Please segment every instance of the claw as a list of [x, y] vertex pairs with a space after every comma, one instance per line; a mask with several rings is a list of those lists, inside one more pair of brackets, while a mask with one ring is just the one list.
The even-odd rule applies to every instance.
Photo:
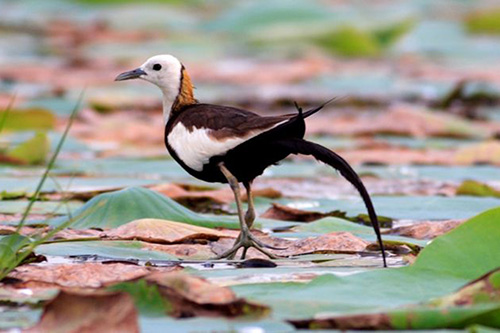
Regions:
[[282, 250], [286, 248], [279, 248], [270, 246], [263, 243], [252, 235], [251, 233], [241, 232], [234, 244], [232, 248], [217, 256], [215, 259], [222, 259], [226, 258], [229, 259], [233, 259], [239, 249], [243, 247], [243, 252], [241, 258], [242, 260], [245, 259], [248, 249], [252, 247], [256, 249], [267, 256], [272, 259], [277, 259], [281, 257], [270, 252], [265, 249], [266, 248]]

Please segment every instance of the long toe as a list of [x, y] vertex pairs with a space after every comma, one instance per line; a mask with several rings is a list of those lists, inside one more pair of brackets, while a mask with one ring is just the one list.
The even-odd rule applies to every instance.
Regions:
[[250, 234], [250, 239], [256, 244], [263, 248], [265, 248], [275, 250], [285, 250], [288, 248], [284, 247], [277, 247], [270, 245], [264, 243], [258, 239], [254, 236]]
[[277, 259], [281, 257], [270, 252], [265, 249], [266, 248], [277, 250], [283, 250], [286, 248], [280, 248], [267, 245], [263, 243], [250, 234], [241, 233], [234, 245], [231, 248], [220, 255], [219, 255], [214, 259], [233, 259], [239, 249], [243, 247], [243, 251], [241, 257], [242, 261], [246, 256], [248, 248], [254, 248], [268, 257], [272, 259]]

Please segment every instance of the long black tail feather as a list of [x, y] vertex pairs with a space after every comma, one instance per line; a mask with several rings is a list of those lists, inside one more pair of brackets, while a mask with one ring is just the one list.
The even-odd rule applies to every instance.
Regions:
[[296, 108], [300, 115], [304, 118], [306, 118], [314, 114], [322, 109], [327, 105], [333, 101], [338, 99], [336, 98], [338, 97], [333, 97], [317, 107], [314, 108], [306, 111], [303, 111], [302, 107], [300, 107], [294, 100], [294, 104]]
[[340, 156], [334, 152], [318, 144], [301, 139], [296, 138], [292, 139], [286, 139], [275, 143], [280, 144], [280, 148], [292, 154], [310, 155], [322, 162], [338, 170], [344, 178], [350, 182], [359, 192], [366, 206], [370, 220], [376, 235], [382, 255], [384, 267], [387, 267], [386, 258], [384, 247], [382, 240], [378, 219], [370, 197], [363, 183], [357, 174], [347, 162]]

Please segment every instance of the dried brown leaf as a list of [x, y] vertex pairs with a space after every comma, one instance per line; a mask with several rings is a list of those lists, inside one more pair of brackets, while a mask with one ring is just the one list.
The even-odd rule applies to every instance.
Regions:
[[355, 315], [341, 316], [332, 318], [316, 319], [292, 320], [288, 321], [298, 329], [326, 329], [349, 330], [357, 330], [392, 329], [391, 320], [389, 316], [385, 314], [363, 314], [359, 315]]
[[169, 243], [179, 243], [196, 240], [216, 240], [222, 237], [233, 237], [232, 234], [228, 234], [223, 231], [196, 226], [183, 223], [157, 219], [141, 219], [130, 222], [119, 227], [103, 233], [103, 237], [111, 239], [128, 240], [141, 240], [147, 242], [168, 244]]
[[[187, 201], [191, 202], [196, 201], [212, 201], [219, 204], [227, 204], [234, 201], [234, 195], [228, 186], [220, 189], [206, 190], [193, 189], [192, 187], [179, 184], [165, 183], [152, 187], [151, 189], [161, 193], [177, 201]], [[272, 188], [263, 188], [261, 189], [255, 189], [253, 192], [254, 197], [261, 196], [259, 197], [276, 198], [280, 198], [282, 193]], [[242, 200], [247, 201], [246, 192], [242, 191]]]
[[[123, 281], [139, 278], [149, 274], [153, 271], [159, 270], [156, 268], [118, 263], [109, 264], [93, 263], [85, 263], [81, 264], [63, 264], [41, 265], [24, 265], [18, 267], [7, 276], [11, 278], [19, 279], [25, 283], [30, 282], [35, 282], [44, 285], [56, 285], [62, 287], [98, 288], [114, 282]], [[161, 268], [167, 270], [170, 268]]]
[[278, 220], [288, 221], [309, 222], [317, 220], [327, 216], [331, 214], [312, 211], [306, 211], [290, 207], [280, 204], [276, 203], [272, 203], [272, 206], [259, 217]]
[[149, 275], [145, 279], [150, 282], [154, 282], [165, 287], [171, 288], [184, 298], [199, 304], [220, 304], [234, 302], [237, 298], [233, 291], [229, 288], [221, 287], [210, 283], [204, 279], [181, 272], [170, 272], [166, 273], [160, 272]]
[[420, 222], [412, 225], [399, 227], [391, 229], [390, 233], [413, 238], [420, 239], [431, 239], [439, 236], [446, 233], [462, 224], [466, 220], [448, 220], [444, 221], [432, 221]]
[[313, 253], [351, 253], [364, 251], [370, 243], [348, 232], [332, 232], [316, 237], [310, 237], [295, 241], [290, 247], [283, 251], [278, 251], [276, 252], [287, 256]]
[[221, 287], [210, 283], [204, 279], [179, 272], [161, 273], [153, 274], [145, 278], [149, 283], [153, 283], [159, 286], [160, 294], [166, 298], [172, 306], [172, 311], [170, 315], [177, 317], [206, 316], [223, 316], [227, 317], [248, 316], [260, 317], [268, 315], [271, 310], [266, 306], [253, 303], [237, 297], [232, 290], [226, 287]]
[[58, 296], [47, 304], [44, 309], [40, 322], [32, 328], [27, 330], [27, 332], [62, 332], [66, 333], [71, 332], [93, 332], [139, 332], [138, 315], [131, 297], [125, 293], [79, 293], [72, 291], [61, 291]]

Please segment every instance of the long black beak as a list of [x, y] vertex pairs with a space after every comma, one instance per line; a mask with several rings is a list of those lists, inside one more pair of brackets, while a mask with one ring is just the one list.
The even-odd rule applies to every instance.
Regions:
[[119, 74], [115, 79], [115, 81], [121, 81], [126, 80], [139, 78], [143, 75], [147, 75], [146, 72], [139, 68]]

